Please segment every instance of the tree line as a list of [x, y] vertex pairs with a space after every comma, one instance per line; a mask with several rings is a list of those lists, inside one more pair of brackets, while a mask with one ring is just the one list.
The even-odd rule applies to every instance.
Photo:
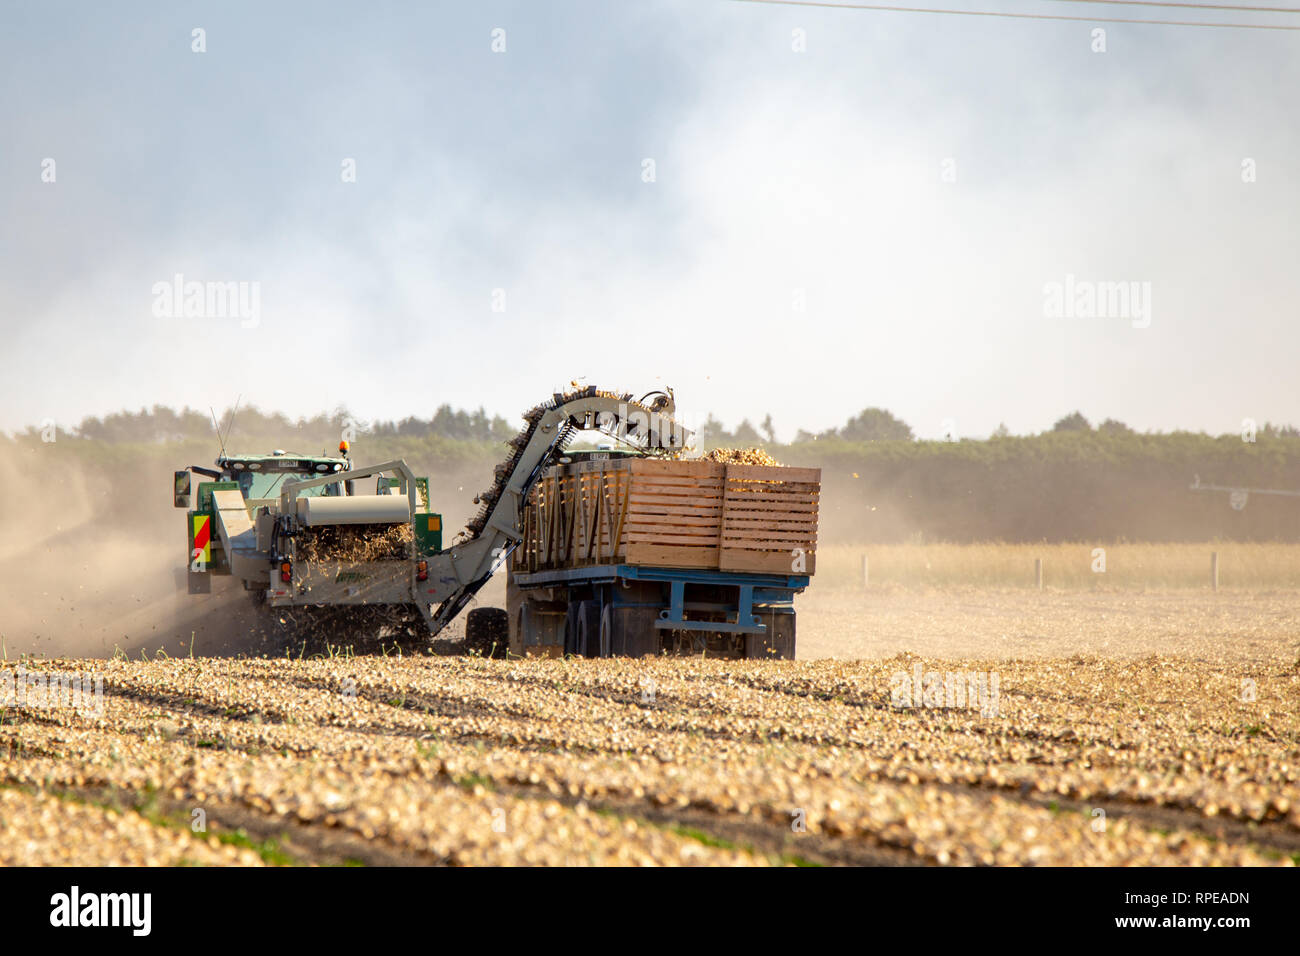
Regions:
[[[481, 407], [475, 410], [458, 409], [444, 402], [428, 418], [409, 416], [400, 420], [360, 422], [345, 408], [295, 419], [279, 412], [268, 412], [251, 405], [227, 410], [219, 415], [185, 407], [178, 411], [163, 405], [84, 418], [74, 427], [58, 429], [64, 435], [104, 443], [159, 443], [214, 438], [219, 432], [236, 446], [253, 441], [283, 445], [305, 442], [334, 441], [346, 434], [376, 438], [437, 438], [467, 442], [507, 442], [519, 429], [500, 415], [490, 415]], [[815, 432], [799, 428], [791, 443], [778, 443], [770, 412], [756, 426], [747, 418], [730, 430], [711, 413], [698, 431], [699, 444], [706, 448], [849, 443], [912, 442], [917, 439], [911, 426], [887, 410], [871, 406], [850, 417], [843, 426]], [[1140, 433], [1122, 422], [1108, 418], [1094, 426], [1079, 410], [1062, 417], [1044, 434], [1085, 433], [1113, 436], [1135, 436]], [[1266, 423], [1256, 429], [1255, 438], [1300, 439], [1300, 428]], [[993, 440], [1016, 437], [1002, 423], [989, 437]], [[40, 438], [43, 427], [33, 426], [13, 437]]]
[[[185, 407], [179, 411], [161, 405], [97, 417], [87, 417], [70, 429], [59, 428], [60, 435], [106, 443], [165, 443], [227, 436], [232, 449], [245, 448], [249, 442], [270, 443], [283, 447], [306, 442], [302, 450], [311, 450], [306, 446], [324, 440], [332, 445], [345, 436], [365, 436], [376, 438], [440, 438], [472, 442], [508, 441], [517, 431], [501, 415], [489, 416], [483, 407], [470, 411], [442, 404], [427, 418], [412, 416], [393, 421], [359, 422], [346, 408], [295, 419], [279, 412], [266, 412], [252, 405], [229, 409], [218, 415]], [[43, 427], [30, 427], [15, 437], [40, 438]]]

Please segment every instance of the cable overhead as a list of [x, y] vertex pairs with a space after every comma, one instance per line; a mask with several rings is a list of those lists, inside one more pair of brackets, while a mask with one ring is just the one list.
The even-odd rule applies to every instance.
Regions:
[[1096, 23], [1100, 22], [1147, 25], [1260, 30], [1300, 31], [1300, 25], [1167, 20], [1158, 19], [1124, 18], [1103, 15], [1087, 17], [1081, 16], [906, 6], [841, 2], [831, 2], [827, 0], [733, 0], [731, 2], [781, 5], [797, 7], [844, 9], [907, 13], [940, 14], [963, 16]]
[[1051, 0], [1051, 2], [1084, 3], [1101, 3], [1112, 5], [1202, 9], [1221, 11], [1280, 13], [1300, 13], [1300, 7], [1280, 7], [1184, 2], [1176, 0]]

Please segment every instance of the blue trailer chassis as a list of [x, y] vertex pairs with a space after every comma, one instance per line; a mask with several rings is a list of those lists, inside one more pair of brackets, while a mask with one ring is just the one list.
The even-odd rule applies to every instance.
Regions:
[[[669, 600], [666, 605], [621, 601], [618, 588], [611, 590], [614, 605], [652, 606], [658, 609], [658, 616], [654, 623], [656, 629], [741, 634], [764, 634], [767, 629], [754, 614], [754, 606], [792, 606], [794, 595], [808, 586], [811, 576], [648, 567], [619, 564], [530, 573], [514, 573], [514, 582], [521, 589], [570, 587], [628, 582], [654, 582], [668, 585]], [[703, 602], [686, 602], [686, 587], [696, 585], [735, 589], [735, 600]], [[687, 620], [685, 614], [689, 611], [722, 612], [729, 616], [734, 613], [734, 620], [718, 621]]]

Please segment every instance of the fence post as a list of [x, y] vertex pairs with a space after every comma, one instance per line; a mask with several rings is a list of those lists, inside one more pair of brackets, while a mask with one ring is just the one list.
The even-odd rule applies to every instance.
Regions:
[[869, 582], [869, 575], [868, 558], [866, 554], [863, 554], [861, 558], [862, 586], [865, 590], [868, 586]]
[[1035, 558], [1035, 572], [1036, 588], [1042, 591], [1043, 585], [1043, 563], [1041, 558]]
[[1217, 592], [1219, 585], [1219, 571], [1218, 552], [1214, 550], [1211, 554], [1211, 580], [1212, 590]]

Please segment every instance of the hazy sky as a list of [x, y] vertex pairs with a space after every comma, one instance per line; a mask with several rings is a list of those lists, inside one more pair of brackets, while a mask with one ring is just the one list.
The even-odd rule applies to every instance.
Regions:
[[[6, 0], [0, 8], [0, 430], [154, 404], [228, 407], [236, 398], [298, 416], [345, 405], [361, 419], [427, 416], [443, 402], [514, 416], [572, 379], [639, 393], [670, 383], [687, 415], [712, 411], [729, 424], [771, 412], [779, 435], [836, 425], [864, 406], [885, 406], [932, 438], [951, 420], [958, 434], [1040, 430], [1071, 409], [1149, 429], [1237, 430], [1243, 417], [1300, 422], [1300, 33], [1003, 20], [781, 7], [713, 0], [601, 3], [22, 4]], [[184, 281], [256, 283], [258, 315], [161, 315], [156, 286]], [[1137, 282], [1133, 316], [1051, 316], [1046, 288]], [[1022, 0], [1001, 9], [1089, 13], [1097, 7]], [[1106, 52], [1093, 52], [1095, 26], [1106, 26]], [[194, 28], [205, 30], [206, 52], [192, 51]]]

